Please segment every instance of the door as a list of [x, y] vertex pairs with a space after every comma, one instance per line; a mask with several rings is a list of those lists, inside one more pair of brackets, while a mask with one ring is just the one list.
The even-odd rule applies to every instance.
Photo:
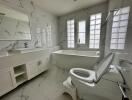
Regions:
[[0, 96], [1, 96], [6, 93], [13, 89], [14, 87], [12, 79], [12, 77], [11, 73], [10, 68], [6, 68], [4, 69], [0, 69]]
[[35, 61], [32, 61], [26, 64], [27, 72], [28, 78], [29, 80], [34, 77], [38, 75], [38, 60], [33, 60]]
[[42, 58], [38, 61], [38, 65], [39, 71], [38, 69], [39, 73], [45, 72], [44, 71], [48, 70], [49, 57], [47, 56]]

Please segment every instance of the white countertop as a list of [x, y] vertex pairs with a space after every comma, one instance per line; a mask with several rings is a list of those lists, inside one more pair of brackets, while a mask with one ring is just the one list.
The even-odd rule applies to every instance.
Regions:
[[0, 53], [0, 58], [3, 57], [12, 56], [10, 55], [20, 54], [32, 52], [38, 52], [36, 51], [46, 50], [43, 48], [20, 48], [18, 49], [12, 50], [8, 52], [9, 51], [3, 50], [1, 50]]

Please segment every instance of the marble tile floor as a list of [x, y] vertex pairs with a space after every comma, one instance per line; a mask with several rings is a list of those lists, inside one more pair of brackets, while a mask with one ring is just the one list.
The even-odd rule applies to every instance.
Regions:
[[58, 68], [54, 66], [52, 66], [48, 71], [43, 73], [35, 78], [16, 88], [16, 89], [5, 95], [1, 98], [0, 99], [1, 100], [72, 100], [70, 96], [68, 95], [62, 95], [64, 87], [63, 89], [63, 87], [62, 82], [67, 78], [68, 74], [68, 72]]

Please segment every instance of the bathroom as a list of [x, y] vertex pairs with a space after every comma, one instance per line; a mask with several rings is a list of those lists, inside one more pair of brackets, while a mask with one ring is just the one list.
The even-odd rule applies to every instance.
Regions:
[[[57, 1], [49, 0], [0, 0], [0, 100], [132, 100], [132, 53], [132, 38], [131, 30], [132, 24], [132, 9], [131, 11], [132, 1], [130, 0], [62, 0], [55, 0]], [[81, 78], [74, 74], [79, 74], [85, 77], [91, 72], [91, 73], [97, 74], [98, 80], [85, 80], [85, 78]], [[101, 67], [105, 65], [105, 68]]]

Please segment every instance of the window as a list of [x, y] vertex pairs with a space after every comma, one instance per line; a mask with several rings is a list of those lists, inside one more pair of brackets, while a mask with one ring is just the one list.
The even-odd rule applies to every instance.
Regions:
[[101, 24], [101, 20], [102, 14], [100, 13], [92, 15], [90, 17], [90, 37], [89, 44], [89, 48], [95, 49], [99, 49], [100, 40], [100, 36]]
[[130, 7], [123, 7], [125, 8], [121, 8], [119, 11], [115, 11], [114, 13], [113, 22], [112, 29], [111, 38], [111, 42], [110, 49], [114, 49], [123, 50], [125, 45], [125, 40], [127, 31], [128, 21], [129, 15]]
[[86, 21], [79, 21], [78, 26], [78, 43], [81, 44], [85, 44], [85, 40], [86, 28]]
[[46, 33], [47, 41], [47, 46], [50, 47], [52, 46], [52, 40], [51, 35], [52, 31], [52, 27], [49, 23], [46, 28], [47, 34]]
[[74, 20], [68, 20], [67, 23], [67, 44], [68, 48], [74, 48], [75, 47], [74, 38]]
[[46, 46], [47, 42], [46, 44], [47, 40], [46, 42], [46, 28], [44, 26], [42, 30], [42, 35], [43, 39], [42, 40], [43, 46], [47, 47]]
[[42, 30], [39, 26], [37, 29], [36, 27], [36, 31], [35, 38], [36, 38], [35, 43], [34, 42], [35, 47], [42, 47], [42, 34], [41, 30]]

